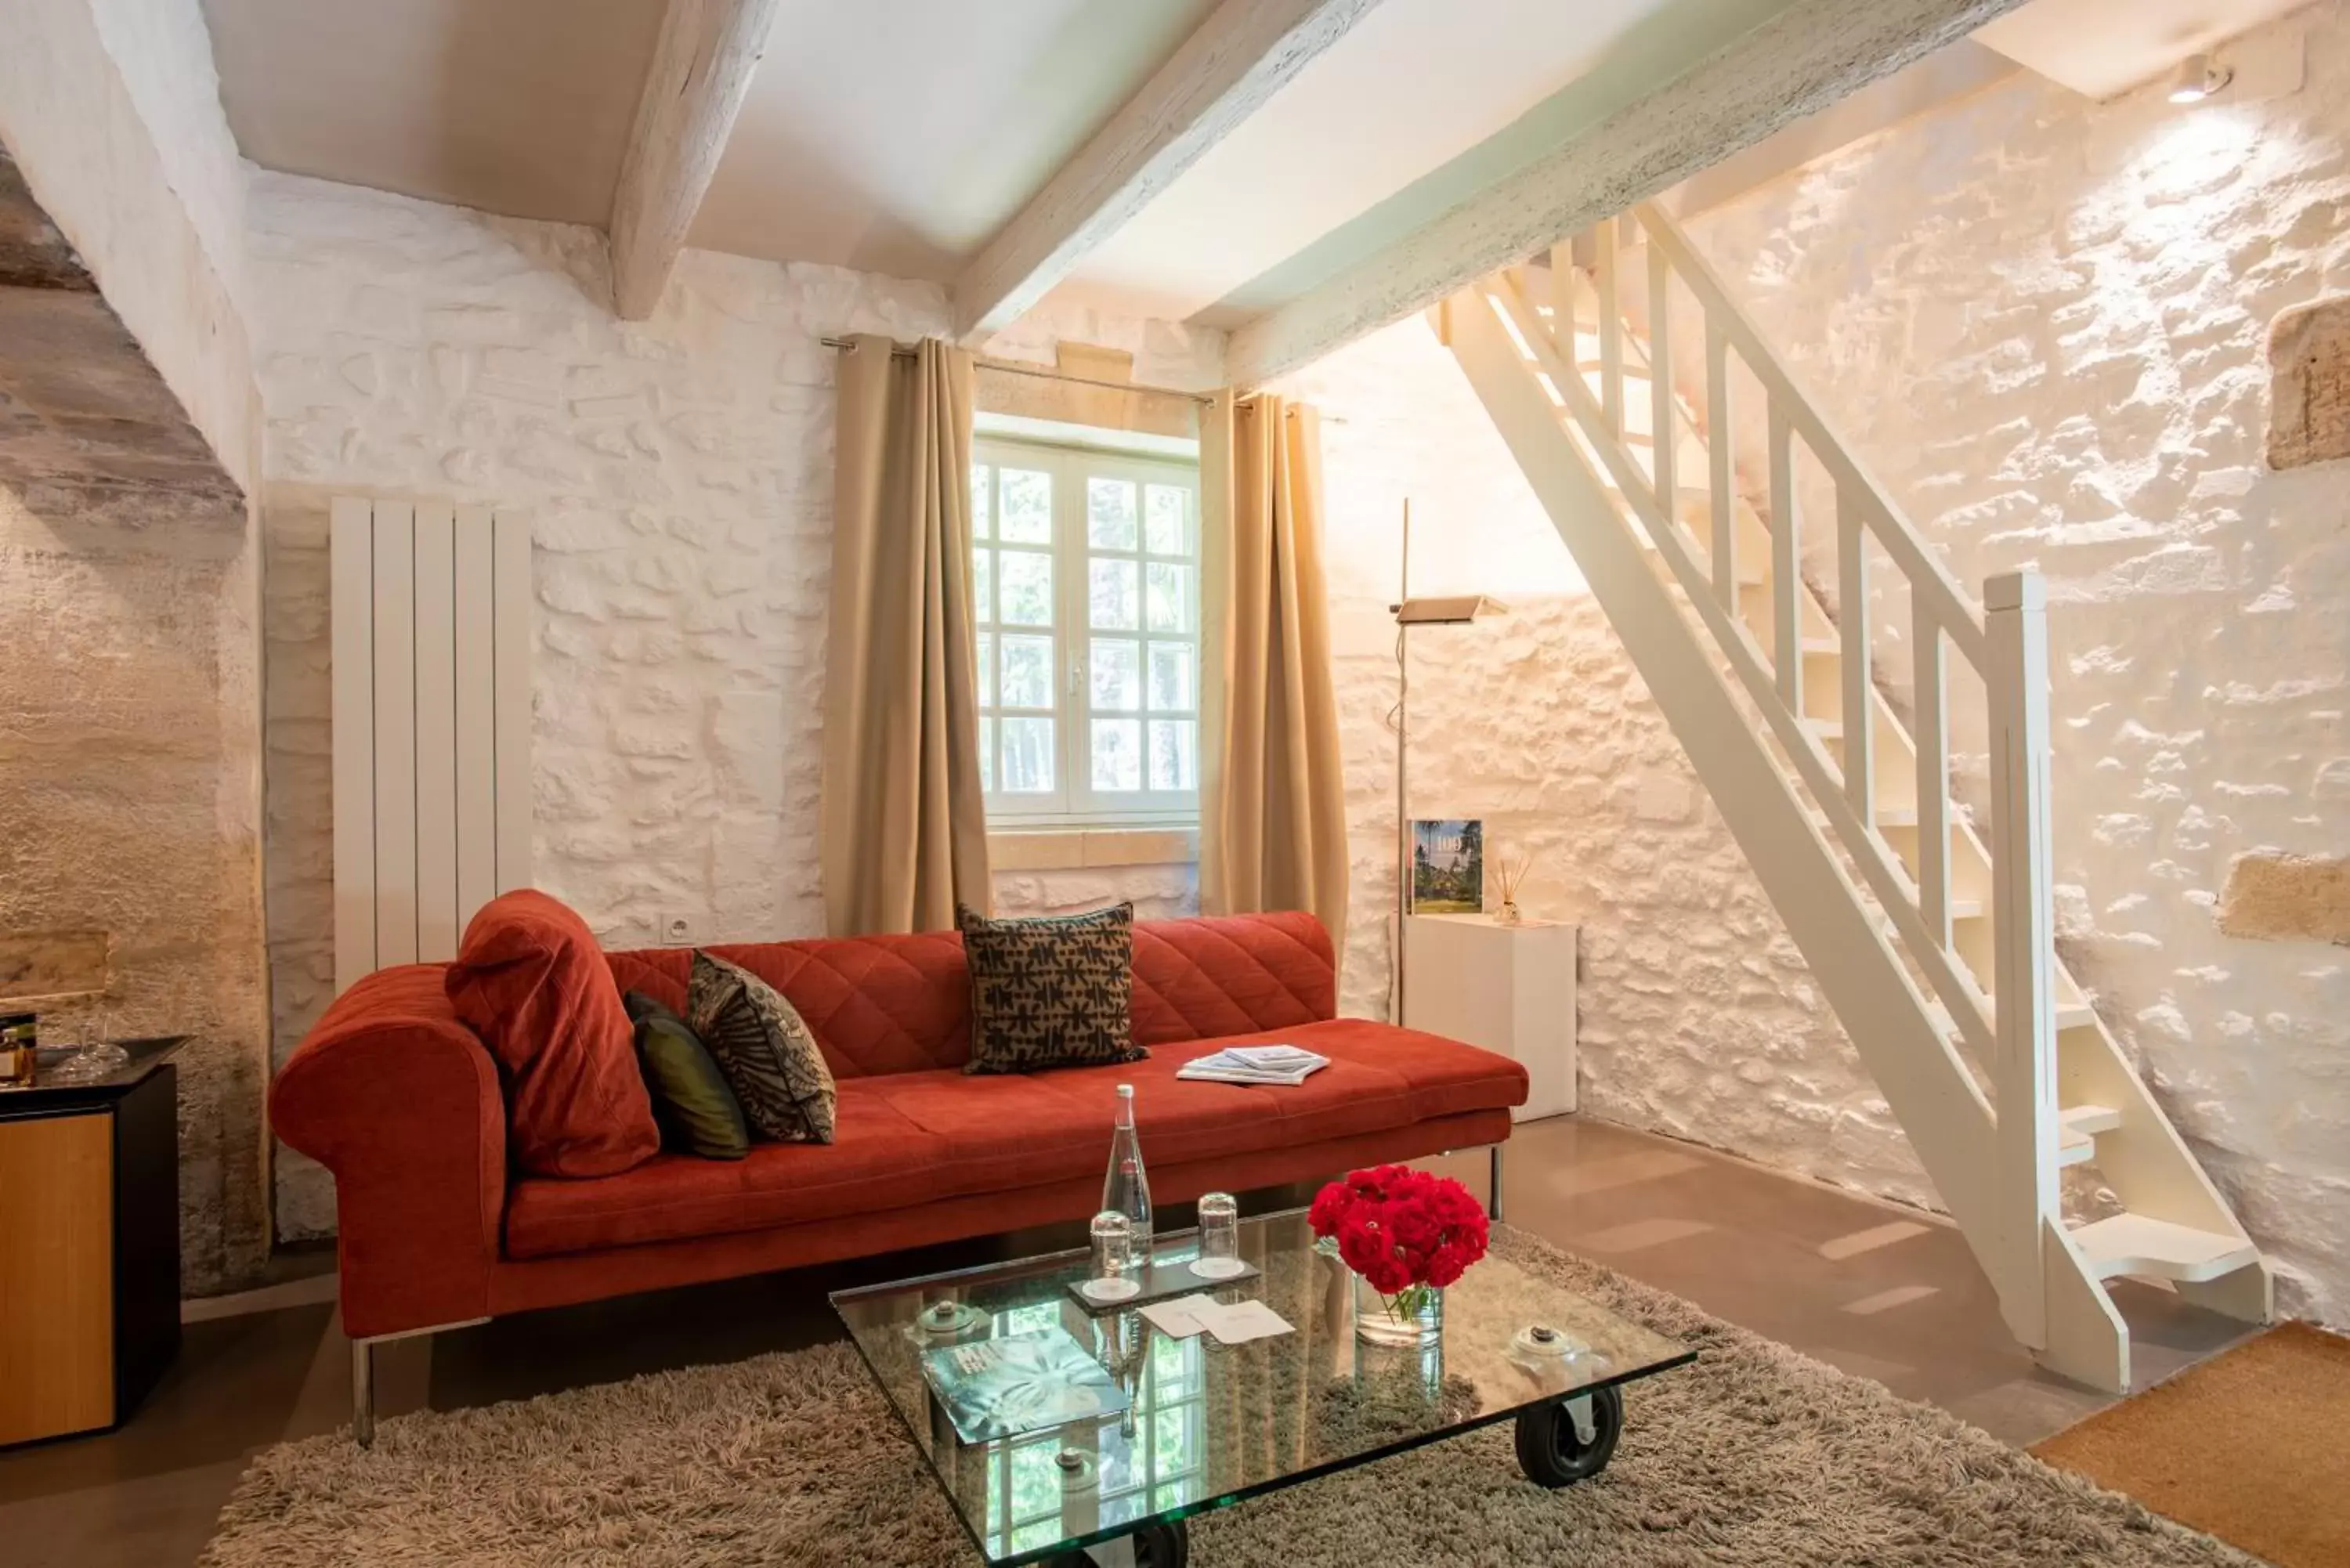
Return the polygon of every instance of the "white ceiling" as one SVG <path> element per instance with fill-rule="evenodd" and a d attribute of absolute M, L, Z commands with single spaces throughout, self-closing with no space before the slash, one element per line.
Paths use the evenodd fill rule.
<path fill-rule="evenodd" d="M 244 156 L 264 165 L 518 216 L 602 225 L 666 0 L 203 0 L 228 119 Z"/>
<path fill-rule="evenodd" d="M 1232 327 L 1298 296 L 1683 72 L 1794 0 L 1382 0 L 1255 114 L 1212 148 L 1062 285 L 1062 296 L 1123 311 Z M 947 282 L 1211 12 L 1217 0 L 783 0 L 779 19 L 689 243 L 739 254 Z M 226 110 L 244 154 L 262 164 L 521 216 L 603 224 L 666 0 L 206 0 Z M 2251 25 L 2293 0 L 2036 0 L 2012 18 L 2006 52 L 2120 59 Z"/>
<path fill-rule="evenodd" d="M 1151 206 L 1085 261 L 1067 286 L 1070 296 L 1143 304 L 1150 314 L 1186 319 L 1310 246 L 1314 242 L 1483 141 L 1588 71 L 1636 22 L 1666 9 L 1672 0 L 1384 0 L 1278 96 L 1199 161 Z"/>
<path fill-rule="evenodd" d="M 1215 0 L 787 0 L 688 243 L 698 246 L 765 257 L 824 262 L 895 275 L 944 279 L 1003 224 L 1197 26 Z"/>
<path fill-rule="evenodd" d="M 2034 0 L 1979 29 L 1980 41 L 2046 77 L 2095 99 L 2113 97 L 2171 70 L 2189 54 L 2200 52 L 2305 4 L 2309 0 Z"/>

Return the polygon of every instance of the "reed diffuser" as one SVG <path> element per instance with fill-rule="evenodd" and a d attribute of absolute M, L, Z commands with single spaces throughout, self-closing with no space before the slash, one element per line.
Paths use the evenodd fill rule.
<path fill-rule="evenodd" d="M 1516 900 L 1517 895 L 1537 858 L 1535 852 L 1523 849 L 1504 854 L 1496 860 L 1494 873 L 1501 901 L 1495 915 L 1496 923 L 1505 926 L 1516 926 L 1522 922 L 1523 916 Z"/>

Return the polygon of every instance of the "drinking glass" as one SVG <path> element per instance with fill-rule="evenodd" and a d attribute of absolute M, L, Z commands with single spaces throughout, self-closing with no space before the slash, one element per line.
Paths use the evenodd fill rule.
<path fill-rule="evenodd" d="M 1090 1225 L 1091 1256 L 1090 1277 L 1082 1289 L 1088 1297 L 1099 1301 L 1126 1300 L 1140 1293 L 1141 1283 L 1131 1275 L 1136 1272 L 1133 1223 L 1126 1214 L 1112 1209 L 1097 1213 Z"/>
<path fill-rule="evenodd" d="M 102 1002 L 80 1022 L 80 1044 L 76 1052 L 55 1064 L 44 1075 L 51 1082 L 68 1085 L 98 1083 L 120 1070 L 129 1062 L 129 1053 L 110 1040 L 116 1015 L 112 1004 Z"/>
<path fill-rule="evenodd" d="M 1247 1266 L 1239 1256 L 1237 1200 L 1229 1193 L 1212 1192 L 1202 1195 L 1198 1203 L 1199 1258 L 1191 1265 L 1194 1274 L 1211 1279 L 1228 1279 L 1243 1273 Z"/>

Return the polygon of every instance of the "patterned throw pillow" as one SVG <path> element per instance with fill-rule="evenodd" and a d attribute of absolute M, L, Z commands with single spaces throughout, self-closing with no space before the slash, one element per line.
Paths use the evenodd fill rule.
<path fill-rule="evenodd" d="M 623 1004 L 634 1025 L 639 1064 L 651 1095 L 656 1122 L 661 1127 L 664 1143 L 709 1159 L 740 1159 L 747 1154 L 750 1136 L 744 1112 L 712 1055 L 683 1019 L 654 999 L 632 991 L 624 996 Z"/>
<path fill-rule="evenodd" d="M 1130 1025 L 1132 904 L 1125 903 L 1085 915 L 998 920 L 957 907 L 973 996 L 972 1058 L 965 1070 L 973 1074 L 1026 1072 L 1053 1067 L 1104 1064 L 1140 1060 L 1149 1054 L 1132 1043 Z"/>
<path fill-rule="evenodd" d="M 834 1140 L 837 1094 L 834 1082 L 811 1032 L 791 1003 L 769 985 L 737 966 L 698 950 L 693 954 L 688 996 L 687 1020 L 716 1060 L 756 1134 L 776 1141 L 829 1144 Z"/>

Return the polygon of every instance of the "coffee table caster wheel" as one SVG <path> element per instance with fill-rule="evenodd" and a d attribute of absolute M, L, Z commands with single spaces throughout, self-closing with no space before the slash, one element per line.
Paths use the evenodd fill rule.
<path fill-rule="evenodd" d="M 1143 1526 L 1126 1538 L 1104 1545 L 1071 1552 L 1049 1560 L 1048 1568 L 1099 1568 L 1103 1564 L 1116 1564 L 1122 1568 L 1186 1568 L 1188 1562 L 1188 1531 L 1183 1521 L 1169 1522 L 1159 1521 Z"/>
<path fill-rule="evenodd" d="M 1516 1422 L 1516 1453 L 1522 1470 L 1528 1479 L 1544 1487 L 1556 1489 L 1590 1478 L 1607 1467 L 1617 1444 L 1623 1419 L 1620 1389 L 1610 1386 L 1586 1396 L 1521 1412 Z"/>
<path fill-rule="evenodd" d="M 1152 1524 L 1133 1536 L 1137 1568 L 1185 1568 L 1188 1562 L 1188 1531 L 1182 1521 Z"/>

